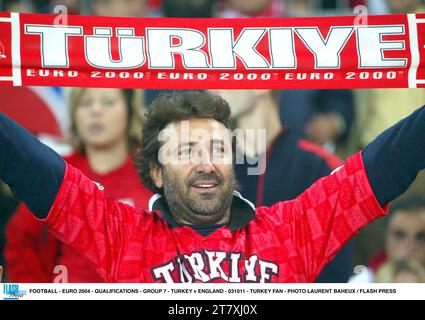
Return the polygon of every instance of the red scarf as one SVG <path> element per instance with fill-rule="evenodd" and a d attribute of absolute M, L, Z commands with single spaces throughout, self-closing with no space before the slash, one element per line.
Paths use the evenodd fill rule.
<path fill-rule="evenodd" d="M 94 17 L 74 16 L 60 17 L 52 15 L 0 13 L 0 85 L 70 86 L 186 89 L 226 88 L 235 89 L 297 89 L 388 88 L 425 87 L 425 74 L 423 59 L 425 55 L 425 14 L 373 16 L 361 19 L 354 17 L 338 17 L 259 19 L 163 19 Z"/>

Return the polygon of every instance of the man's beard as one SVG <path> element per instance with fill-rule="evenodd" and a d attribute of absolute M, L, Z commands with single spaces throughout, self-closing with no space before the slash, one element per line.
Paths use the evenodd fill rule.
<path fill-rule="evenodd" d="M 236 179 L 233 173 L 229 177 L 228 181 L 218 176 L 214 173 L 206 174 L 199 174 L 194 177 L 185 185 L 178 182 L 175 176 L 171 177 L 163 170 L 164 190 L 164 195 L 171 213 L 177 223 L 200 225 L 211 225 L 216 224 L 223 220 L 230 207 L 232 200 L 234 191 L 239 189 Z M 194 182 L 203 180 L 206 181 L 214 180 L 218 182 L 216 193 L 200 193 L 190 189 Z"/>

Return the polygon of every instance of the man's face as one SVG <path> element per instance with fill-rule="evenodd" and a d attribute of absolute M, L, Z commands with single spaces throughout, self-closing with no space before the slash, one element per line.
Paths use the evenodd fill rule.
<path fill-rule="evenodd" d="M 387 253 L 390 259 L 397 261 L 407 259 L 413 259 L 425 265 L 425 210 L 424 210 L 413 213 L 403 213 L 403 211 L 396 212 L 392 220 L 391 220 L 387 234 Z"/>
<path fill-rule="evenodd" d="M 401 14 L 412 13 L 420 7 L 421 1 L 419 0 L 386 0 L 386 2 L 391 12 L 392 13 L 397 14 Z"/>
<path fill-rule="evenodd" d="M 159 153 L 159 161 L 162 166 L 153 168 L 152 177 L 157 187 L 163 189 L 165 198 L 176 221 L 182 224 L 197 224 L 206 225 L 227 223 L 230 216 L 230 206 L 236 184 L 233 171 L 231 139 L 230 133 L 223 124 L 211 119 L 192 119 L 170 124 L 162 131 L 159 138 L 163 143 Z"/>

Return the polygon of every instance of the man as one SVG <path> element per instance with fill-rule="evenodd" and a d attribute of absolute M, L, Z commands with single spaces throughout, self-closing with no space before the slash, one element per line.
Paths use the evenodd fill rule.
<path fill-rule="evenodd" d="M 425 198 L 415 196 L 402 200 L 392 211 L 388 225 L 386 235 L 386 240 L 385 251 L 375 256 L 371 261 L 370 266 L 375 273 L 385 262 L 390 261 L 415 260 L 425 268 Z"/>
<path fill-rule="evenodd" d="M 375 254 L 369 262 L 369 267 L 351 278 L 349 282 L 356 283 L 383 282 L 385 278 L 388 282 L 394 281 L 389 275 L 397 265 L 403 265 L 412 263 L 417 264 L 419 268 L 425 268 L 425 198 L 421 196 L 410 196 L 397 203 L 391 211 L 388 221 L 385 238 L 385 249 Z"/>
<path fill-rule="evenodd" d="M 87 178 L 78 170 L 68 165 L 54 152 L 40 143 L 29 133 L 4 115 L 0 115 L 0 178 L 10 185 L 15 195 L 24 201 L 39 219 L 43 219 L 55 235 L 90 260 L 104 280 L 113 282 L 312 282 L 343 245 L 361 228 L 376 218 L 385 215 L 387 203 L 405 191 L 419 170 L 425 167 L 425 107 L 419 110 L 384 133 L 361 153 L 356 154 L 331 175 L 321 179 L 294 200 L 256 209 L 239 195 L 233 172 L 231 136 L 228 130 L 230 113 L 229 105 L 221 98 L 203 93 L 196 92 L 159 97 L 151 106 L 143 131 L 143 146 L 138 164 L 146 186 L 159 194 L 150 200 L 152 211 L 146 212 L 106 198 L 104 188 Z"/>
<path fill-rule="evenodd" d="M 236 128 L 242 132 L 252 132 L 250 140 L 246 140 L 237 146 L 237 152 L 246 157 L 241 163 L 237 162 L 235 166 L 236 177 L 241 186 L 241 194 L 256 206 L 270 206 L 280 201 L 292 200 L 298 196 L 317 180 L 329 174 L 343 163 L 334 155 L 329 153 L 319 146 L 301 138 L 296 132 L 281 124 L 279 110 L 279 92 L 270 90 L 218 90 L 214 91 L 228 102 L 232 112 L 231 120 Z M 330 264 L 321 273 L 316 282 L 345 283 L 352 273 L 353 242 L 343 248 Z M 265 136 L 262 141 L 261 132 L 266 132 Z M 249 173 L 257 168 L 258 172 Z M 285 119 L 285 112 L 281 115 Z"/>
<path fill-rule="evenodd" d="M 70 131 L 67 138 L 72 144 L 73 152 L 64 158 L 71 165 L 77 168 L 87 176 L 104 185 L 109 197 L 144 209 L 148 209 L 148 203 L 152 194 L 142 185 L 132 160 L 134 154 L 141 142 L 142 126 L 142 119 L 141 112 L 144 108 L 141 104 L 142 93 L 138 91 L 109 88 L 105 89 L 97 88 L 75 88 L 70 92 L 69 107 L 69 113 Z M 50 282 L 95 283 L 102 282 L 94 268 L 83 258 L 70 247 L 62 243 L 47 231 L 45 225 L 35 220 L 27 208 L 22 204 L 9 221 L 6 230 L 6 236 L 7 240 L 4 251 L 8 281 L 16 283 L 41 283 Z M 57 266 L 64 266 L 67 273 L 55 271 Z"/>
<path fill-rule="evenodd" d="M 353 144 L 350 148 L 359 149 L 363 148 L 376 138 L 380 133 L 415 111 L 418 107 L 422 105 L 425 98 L 425 90 L 421 88 L 409 88 L 381 89 L 358 90 L 354 90 L 356 98 L 356 122 L 354 125 L 354 132 L 358 134 L 353 134 L 351 142 Z M 366 264 L 370 259 L 373 254 L 383 246 L 383 242 L 385 230 L 385 225 L 382 220 L 365 228 L 356 239 L 356 262 L 359 264 Z M 422 0 L 385 0 L 392 14 L 421 13 L 425 12 Z M 422 194 L 425 187 L 425 176 L 423 171 L 409 190 L 406 195 Z M 358 136 L 359 141 L 356 141 Z"/>

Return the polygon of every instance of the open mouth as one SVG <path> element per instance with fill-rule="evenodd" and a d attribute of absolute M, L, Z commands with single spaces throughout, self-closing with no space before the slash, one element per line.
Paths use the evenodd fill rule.
<path fill-rule="evenodd" d="M 204 182 L 197 182 L 193 184 L 191 184 L 191 187 L 196 190 L 205 191 L 212 191 L 216 189 L 218 185 L 218 182 L 206 182 L 202 181 Z"/>

